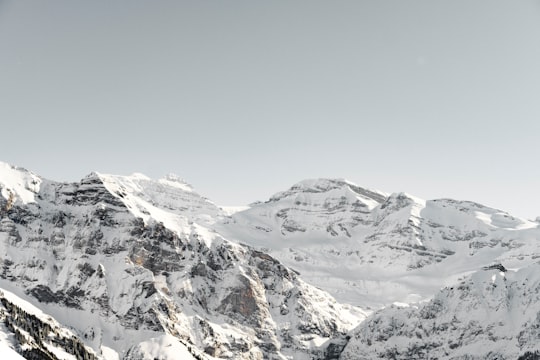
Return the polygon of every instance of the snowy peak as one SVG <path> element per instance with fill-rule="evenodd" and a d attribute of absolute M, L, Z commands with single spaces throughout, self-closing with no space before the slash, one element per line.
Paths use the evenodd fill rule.
<path fill-rule="evenodd" d="M 403 192 L 388 194 L 366 190 L 342 179 L 317 179 L 299 182 L 286 191 L 276 194 L 267 202 L 253 205 L 250 209 L 233 214 L 224 231 L 230 237 L 265 250 L 287 265 L 300 271 L 306 280 L 328 291 L 339 300 L 363 306 L 379 306 L 393 302 L 408 302 L 429 297 L 443 284 L 496 261 L 513 268 L 530 264 L 540 253 L 537 245 L 540 234 L 538 223 L 516 218 L 504 212 L 472 202 L 447 199 L 426 201 Z"/>
<path fill-rule="evenodd" d="M 100 180 L 108 191 L 124 203 L 127 208 L 137 217 L 141 218 L 146 222 L 152 220 L 162 222 L 175 231 L 182 232 L 189 222 L 197 221 L 205 223 L 210 223 L 223 215 L 219 207 L 209 200 L 196 193 L 191 186 L 176 175 L 167 175 L 164 179 L 153 180 L 143 174 L 135 174 L 128 176 L 98 174 Z"/>
<path fill-rule="evenodd" d="M 439 218 L 439 222 L 444 223 L 446 219 L 459 218 L 464 221 L 467 219 L 474 219 L 479 222 L 484 224 L 491 228 L 498 228 L 512 230 L 517 230 L 537 227 L 539 225 L 533 221 L 522 219 L 511 215 L 504 211 L 492 208 L 470 201 L 461 201 L 450 199 L 437 199 L 428 202 L 428 206 L 432 209 L 439 209 L 431 213 L 437 213 Z"/>
<path fill-rule="evenodd" d="M 40 177 L 25 169 L 13 166 L 3 162 L 0 162 L 0 191 L 2 196 L 7 202 L 8 206 L 11 206 L 15 203 L 27 204 L 28 203 L 35 202 L 35 195 L 39 192 L 41 181 Z"/>
<path fill-rule="evenodd" d="M 184 179 L 175 174 L 169 173 L 163 178 L 159 180 L 158 181 L 162 183 L 165 183 L 171 186 L 177 187 L 185 191 L 192 192 L 193 188 L 191 184 L 187 183 Z"/>
<path fill-rule="evenodd" d="M 387 221 L 391 219 L 398 222 L 408 221 L 413 217 L 421 217 L 421 211 L 426 207 L 426 201 L 403 192 L 398 193 L 393 193 L 379 206 L 374 209 L 374 216 L 378 225 L 383 219 Z"/>
<path fill-rule="evenodd" d="M 307 179 L 297 183 L 290 188 L 289 190 L 275 194 L 270 198 L 269 202 L 274 202 L 300 194 L 334 194 L 341 192 L 343 196 L 357 196 L 365 202 L 373 207 L 382 202 L 386 199 L 386 194 L 380 192 L 367 189 L 360 187 L 353 183 L 344 179 L 334 179 L 320 178 L 318 179 Z"/>
<path fill-rule="evenodd" d="M 416 197 L 404 192 L 400 192 L 398 193 L 393 193 L 386 198 L 385 202 L 381 204 L 381 209 L 389 208 L 393 210 L 397 210 L 408 206 L 417 205 L 425 205 L 425 200 Z"/>
<path fill-rule="evenodd" d="M 271 198 L 280 198 L 279 194 L 284 194 L 302 192 L 320 193 L 329 191 L 330 190 L 344 187 L 348 183 L 343 179 L 335 179 L 319 178 L 317 179 L 306 179 L 295 184 L 287 191 L 275 195 Z"/>
<path fill-rule="evenodd" d="M 386 194 L 362 188 L 348 181 L 341 179 L 312 179 L 302 181 L 294 185 L 288 190 L 275 194 L 267 202 L 255 204 L 245 211 L 238 212 L 232 215 L 233 223 L 238 224 L 248 232 L 242 231 L 248 239 L 253 237 L 249 232 L 251 228 L 264 238 L 276 236 L 281 238 L 309 236 L 311 238 L 327 238 L 352 237 L 352 229 L 358 225 L 372 222 L 371 211 L 386 200 Z M 233 237 L 239 236 L 236 232 Z M 241 240 L 245 239 L 240 235 Z"/>

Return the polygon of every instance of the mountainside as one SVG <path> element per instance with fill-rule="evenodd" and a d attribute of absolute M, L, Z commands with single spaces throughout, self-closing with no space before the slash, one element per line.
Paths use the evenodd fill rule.
<path fill-rule="evenodd" d="M 507 213 L 471 202 L 446 199 L 425 201 L 404 193 L 387 194 L 362 188 L 345 180 L 319 179 L 306 181 L 296 184 L 287 191 L 276 194 L 267 201 L 253 205 L 250 209 L 235 213 L 224 221 L 220 231 L 228 236 L 267 252 L 292 268 L 298 270 L 307 281 L 329 292 L 340 301 L 365 307 L 370 306 L 376 308 L 388 303 L 418 301 L 432 296 L 441 286 L 455 282 L 457 278 L 495 262 L 500 262 L 509 267 L 520 267 L 534 262 L 540 255 L 540 229 L 538 223 L 513 217 Z"/>
<path fill-rule="evenodd" d="M 327 359 L 517 359 L 539 359 L 540 279 L 540 222 L 516 218 L 502 211 L 471 202 L 442 199 L 426 201 L 405 193 L 388 193 L 366 189 L 342 179 L 305 180 L 265 201 L 248 207 L 222 208 L 195 192 L 191 186 L 174 174 L 155 181 L 141 174 L 122 176 L 92 173 L 77 183 L 64 183 L 47 180 L 27 170 L 0 163 L 0 353 L 3 357 L 37 359 Z"/>
<path fill-rule="evenodd" d="M 303 282 L 295 273 L 267 254 L 228 241 L 207 226 L 222 216 L 220 209 L 173 176 L 156 182 L 138 174 L 128 177 L 91 174 L 79 183 L 58 183 L 43 179 L 23 169 L 2 165 L 0 179 L 0 251 L 2 255 L 0 286 L 37 306 L 75 333 L 100 356 L 113 359 L 109 354 L 114 352 L 121 358 L 153 358 L 156 352 L 167 359 L 167 346 L 180 347 L 200 360 L 214 357 L 241 359 L 284 358 L 288 356 L 300 359 L 332 358 L 335 346 L 343 346 L 346 333 L 366 316 L 358 309 L 337 303 L 330 295 Z"/>
<path fill-rule="evenodd" d="M 365 321 L 354 331 L 351 339 L 341 356 L 343 360 L 376 358 L 381 359 L 512 359 L 540 359 L 540 275 L 540 264 L 536 263 L 517 271 L 509 271 L 500 265 L 490 266 L 463 279 L 453 286 L 444 288 L 428 302 L 406 307 L 393 306 L 379 311 Z"/>

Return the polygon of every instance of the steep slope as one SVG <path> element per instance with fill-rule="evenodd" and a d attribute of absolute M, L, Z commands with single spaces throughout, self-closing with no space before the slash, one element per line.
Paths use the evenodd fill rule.
<path fill-rule="evenodd" d="M 540 264 L 533 264 L 517 271 L 508 271 L 501 265 L 492 266 L 472 274 L 451 287 L 444 288 L 428 302 L 406 307 L 391 306 L 372 315 L 355 330 L 349 343 L 341 355 L 342 360 L 380 358 L 378 359 L 424 359 L 428 358 L 449 359 L 538 359 L 540 355 L 540 344 L 538 340 L 540 336 Z"/>
<path fill-rule="evenodd" d="M 97 360 L 101 359 L 93 350 L 88 347 L 70 331 L 64 328 L 53 319 L 30 304 L 11 293 L 0 289 L 0 318 L 1 322 L 0 329 L 0 353 L 3 359 L 30 359 L 65 360 L 77 359 L 84 360 Z"/>
<path fill-rule="evenodd" d="M 298 275 L 265 253 L 230 242 L 210 227 L 223 215 L 217 206 L 197 194 L 175 176 L 155 181 L 140 175 L 125 177 L 93 173 L 78 183 L 58 183 L 43 179 L 25 170 L 3 164 L 0 175 L 0 244 L 1 262 L 0 285 L 41 309 L 69 328 L 99 355 L 107 359 L 124 358 L 153 358 L 158 352 L 161 359 L 176 358 L 178 351 L 187 352 L 197 359 L 223 358 L 246 359 L 285 359 L 336 358 L 348 332 L 366 316 L 359 309 L 338 304 L 330 295 L 303 282 Z"/>
<path fill-rule="evenodd" d="M 288 266 L 298 270 L 307 281 L 329 292 L 340 301 L 357 305 L 378 307 L 394 302 L 408 302 L 430 297 L 443 285 L 451 283 L 461 276 L 496 261 L 511 267 L 529 265 L 540 253 L 538 246 L 540 231 L 538 223 L 516 218 L 504 212 L 470 202 L 445 199 L 426 201 L 404 193 L 386 194 L 365 189 L 344 180 L 319 179 L 300 182 L 287 191 L 276 194 L 266 202 L 253 205 L 250 209 L 235 213 L 218 226 L 222 233 L 270 253 Z"/>

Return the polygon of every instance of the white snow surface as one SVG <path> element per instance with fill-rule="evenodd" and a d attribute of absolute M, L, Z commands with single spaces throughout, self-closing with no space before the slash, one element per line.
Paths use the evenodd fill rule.
<path fill-rule="evenodd" d="M 191 225 L 195 222 L 210 224 L 223 215 L 222 210 L 212 202 L 193 191 L 192 187 L 175 175 L 167 175 L 164 179 L 153 180 L 141 174 L 134 174 L 130 176 L 124 176 L 100 174 L 96 174 L 110 193 L 122 201 L 134 216 L 142 218 L 146 222 L 154 221 L 161 222 L 170 229 L 180 234 L 189 233 Z"/>
<path fill-rule="evenodd" d="M 177 360 L 178 359 L 187 360 L 197 360 L 188 350 L 185 345 L 181 343 L 178 339 L 168 334 L 162 336 L 150 339 L 139 344 L 137 346 L 133 352 L 133 355 L 144 359 Z"/>
<path fill-rule="evenodd" d="M 39 191 L 41 180 L 38 176 L 24 169 L 13 166 L 3 162 L 0 162 L 0 182 L 1 194 L 7 201 L 12 196 L 14 196 L 15 203 L 20 203 L 27 204 L 35 201 L 34 197 Z"/>
<path fill-rule="evenodd" d="M 16 341 L 13 334 L 6 328 L 5 324 L 0 323 L 0 355 L 2 360 L 20 360 L 25 359 L 15 350 L 16 346 Z"/>
<path fill-rule="evenodd" d="M 24 357 L 23 357 L 17 353 L 14 349 L 10 347 L 8 343 L 6 343 L 3 336 L 4 335 L 1 331 L 0 334 L 0 353 L 2 360 L 24 360 Z"/>

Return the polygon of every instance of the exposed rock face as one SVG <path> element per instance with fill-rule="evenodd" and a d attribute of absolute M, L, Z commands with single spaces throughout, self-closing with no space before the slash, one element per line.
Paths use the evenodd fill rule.
<path fill-rule="evenodd" d="M 231 314 L 238 317 L 239 320 L 246 322 L 255 326 L 261 326 L 265 318 L 269 316 L 267 309 L 257 302 L 257 299 L 262 297 L 264 288 L 261 283 L 252 283 L 250 278 L 241 275 L 237 278 L 238 284 L 222 301 L 220 305 L 217 309 L 220 313 Z"/>
<path fill-rule="evenodd" d="M 153 357 L 153 346 L 167 346 L 148 343 L 149 339 L 163 339 L 196 358 L 253 359 L 324 358 L 329 340 L 342 337 L 365 316 L 360 310 L 338 304 L 331 296 L 302 282 L 295 273 L 267 254 L 227 241 L 211 227 L 223 215 L 218 207 L 197 194 L 188 186 L 174 177 L 153 181 L 141 175 L 123 177 L 91 174 L 79 183 L 65 184 L 41 179 L 23 170 L 11 168 L 9 176 L 35 181 L 40 186 L 29 190 L 5 185 L 0 197 L 2 212 L 0 218 L 1 286 L 12 288 L 71 328 L 101 357 L 113 351 L 128 359 L 132 356 Z"/>
<path fill-rule="evenodd" d="M 285 236 L 289 233 L 299 232 L 314 231 L 325 233 L 332 236 L 338 236 L 342 235 L 350 237 L 350 229 L 361 223 L 370 222 L 369 216 L 370 210 L 386 200 L 386 195 L 382 193 L 364 189 L 344 180 L 336 179 L 320 179 L 316 180 L 307 180 L 294 185 L 291 189 L 272 196 L 268 202 L 255 207 L 256 211 L 271 219 L 274 216 L 281 219 L 281 234 Z M 265 214 L 263 209 L 271 210 Z"/>

